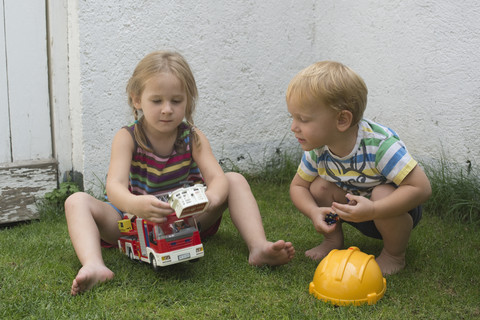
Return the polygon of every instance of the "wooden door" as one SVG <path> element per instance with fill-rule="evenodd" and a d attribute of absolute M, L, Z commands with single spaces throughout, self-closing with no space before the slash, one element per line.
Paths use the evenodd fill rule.
<path fill-rule="evenodd" d="M 35 201 L 57 186 L 57 162 L 53 159 L 51 119 L 49 96 L 47 40 L 46 6 L 45 1 L 37 0 L 0 0 L 0 168 L 0 224 L 36 218 Z"/>

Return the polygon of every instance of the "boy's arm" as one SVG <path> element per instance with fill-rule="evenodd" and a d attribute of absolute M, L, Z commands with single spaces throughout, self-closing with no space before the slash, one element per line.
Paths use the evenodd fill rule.
<path fill-rule="evenodd" d="M 417 165 L 416 165 L 414 169 L 410 172 L 400 184 L 396 190 L 386 197 L 378 200 L 374 202 L 374 219 L 385 218 L 391 217 L 405 213 L 423 203 L 431 196 L 431 185 L 424 171 Z"/>
<path fill-rule="evenodd" d="M 306 216 L 312 219 L 312 212 L 319 206 L 317 206 L 313 197 L 310 191 L 310 187 L 311 183 L 301 178 L 298 173 L 294 177 L 290 185 L 290 196 L 293 203 L 297 208 L 300 211 Z"/>
<path fill-rule="evenodd" d="M 326 214 L 330 213 L 332 209 L 328 207 L 319 207 L 317 204 L 310 191 L 310 187 L 311 183 L 301 178 L 298 172 L 294 177 L 291 183 L 290 188 L 290 196 L 293 203 L 297 208 L 301 212 L 306 216 L 311 219 L 313 223 L 315 228 L 318 232 L 325 233 L 332 232 L 336 225 L 329 226 L 324 220 Z"/>
<path fill-rule="evenodd" d="M 385 197 L 374 201 L 368 199 L 360 196 L 355 196 L 348 194 L 347 198 L 355 204 L 353 205 L 344 205 L 337 203 L 333 203 L 332 207 L 341 218 L 348 221 L 357 222 L 379 219 L 390 218 L 404 213 L 416 207 L 427 200 L 431 194 L 431 187 L 428 178 L 420 167 L 417 164 L 414 169 L 410 172 L 395 190 Z"/>

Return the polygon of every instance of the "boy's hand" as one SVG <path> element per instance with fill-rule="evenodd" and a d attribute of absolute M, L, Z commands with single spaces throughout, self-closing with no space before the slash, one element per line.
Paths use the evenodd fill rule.
<path fill-rule="evenodd" d="M 326 215 L 332 212 L 332 208 L 324 207 L 318 207 L 314 213 L 312 220 L 314 227 L 316 231 L 322 234 L 326 234 L 330 233 L 334 230 L 336 225 L 335 224 L 329 225 L 325 220 Z"/>
<path fill-rule="evenodd" d="M 362 196 L 356 196 L 349 194 L 345 195 L 349 201 L 348 204 L 341 204 L 336 202 L 332 203 L 332 208 L 337 215 L 343 220 L 353 222 L 362 222 L 366 221 L 373 220 L 374 216 L 374 203 L 369 199 Z"/>
<path fill-rule="evenodd" d="M 132 207 L 136 208 L 130 213 L 153 222 L 161 223 L 166 221 L 165 215 L 166 216 L 174 212 L 169 203 L 161 201 L 156 197 L 152 195 L 140 195 L 135 197 L 135 202 Z"/>

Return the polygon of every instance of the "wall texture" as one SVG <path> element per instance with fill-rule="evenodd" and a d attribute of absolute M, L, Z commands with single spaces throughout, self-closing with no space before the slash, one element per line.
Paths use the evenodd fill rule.
<path fill-rule="evenodd" d="M 396 0 L 392 1 L 341 1 L 316 3 L 315 17 L 316 41 L 314 47 L 319 59 L 331 59 L 343 61 L 363 76 L 369 88 L 369 101 L 365 117 L 376 120 L 394 129 L 406 143 L 409 150 L 415 156 L 426 161 L 439 158 L 443 153 L 447 159 L 458 162 L 464 168 L 468 160 L 478 167 L 480 163 L 480 148 L 477 140 L 480 133 L 480 56 L 477 51 L 480 46 L 479 28 L 480 24 L 480 3 L 474 0 L 454 1 L 439 0 L 406 1 Z"/>
<path fill-rule="evenodd" d="M 290 124 L 284 99 L 285 87 L 296 72 L 315 61 L 328 59 L 341 61 L 354 69 L 365 79 L 370 91 L 366 116 L 389 126 L 397 131 L 416 158 L 435 159 L 443 152 L 462 165 L 468 160 L 480 164 L 479 148 L 474 139 L 479 135 L 480 103 L 480 56 L 474 50 L 480 46 L 480 38 L 476 35 L 480 22 L 480 4 L 474 1 L 286 1 L 150 1 L 128 0 L 79 1 L 74 13 L 70 12 L 72 22 L 78 20 L 78 30 L 70 34 L 70 55 L 73 60 L 72 50 L 79 53 L 77 62 L 72 61 L 70 68 L 72 83 L 78 82 L 78 86 L 70 90 L 75 102 L 71 104 L 74 169 L 84 173 L 86 187 L 93 188 L 104 180 L 108 166 L 111 141 L 115 132 L 134 118 L 126 102 L 125 85 L 137 62 L 148 52 L 159 49 L 177 50 L 187 58 L 195 74 L 200 95 L 195 122 L 208 135 L 216 157 L 244 168 L 269 158 L 277 150 L 299 150 L 289 129 Z"/>

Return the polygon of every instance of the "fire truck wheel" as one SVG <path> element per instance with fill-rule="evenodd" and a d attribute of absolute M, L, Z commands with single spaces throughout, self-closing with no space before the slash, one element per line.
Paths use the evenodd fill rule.
<path fill-rule="evenodd" d="M 129 248 L 128 251 L 128 257 L 132 260 L 134 260 L 134 258 L 132 250 Z"/>
<path fill-rule="evenodd" d="M 150 254 L 150 263 L 152 267 L 155 271 L 158 271 L 159 269 L 158 264 L 157 266 L 157 262 L 154 256 L 152 255 L 154 254 Z"/>

